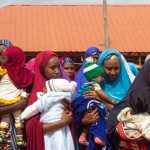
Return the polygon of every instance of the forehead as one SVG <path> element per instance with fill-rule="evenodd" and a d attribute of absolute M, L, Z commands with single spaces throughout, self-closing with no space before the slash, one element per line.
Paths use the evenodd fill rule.
<path fill-rule="evenodd" d="M 58 57 L 55 56 L 51 58 L 48 62 L 49 65 L 53 65 L 60 64 L 59 61 Z"/>
<path fill-rule="evenodd" d="M 94 54 L 90 56 L 93 58 L 98 58 L 100 56 L 98 54 Z"/>
<path fill-rule="evenodd" d="M 0 53 L 2 53 L 7 47 L 4 45 L 0 45 Z"/>
<path fill-rule="evenodd" d="M 65 62 L 67 63 L 64 63 L 63 67 L 64 65 L 64 67 L 69 66 L 73 66 L 73 64 L 69 62 Z"/>
<path fill-rule="evenodd" d="M 115 67 L 119 67 L 120 65 L 120 64 L 119 60 L 115 60 L 117 59 L 113 60 L 104 61 L 103 66 L 108 67 L 113 67 L 111 68 Z"/>

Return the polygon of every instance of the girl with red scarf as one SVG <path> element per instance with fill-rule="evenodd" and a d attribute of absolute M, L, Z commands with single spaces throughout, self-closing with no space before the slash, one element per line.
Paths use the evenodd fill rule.
<path fill-rule="evenodd" d="M 46 81 L 53 78 L 59 78 L 61 77 L 67 79 L 67 76 L 63 70 L 60 65 L 59 59 L 56 54 L 50 51 L 44 51 L 37 55 L 36 59 L 35 60 L 35 76 L 34 80 L 33 89 L 32 89 L 28 105 L 30 105 L 34 103 L 37 100 L 36 95 L 37 92 L 42 92 L 45 85 L 45 81 Z M 57 130 L 71 123 L 72 119 L 72 115 L 71 111 L 67 110 L 63 113 L 61 120 L 55 123 L 49 124 L 44 124 L 40 122 L 39 121 L 40 114 L 36 115 L 28 120 L 27 121 L 26 125 L 27 141 L 27 150 L 44 150 L 44 135 L 45 133 Z M 73 138 L 74 138 L 74 133 L 73 122 L 71 125 L 71 129 Z M 58 141 L 59 143 L 59 138 Z"/>

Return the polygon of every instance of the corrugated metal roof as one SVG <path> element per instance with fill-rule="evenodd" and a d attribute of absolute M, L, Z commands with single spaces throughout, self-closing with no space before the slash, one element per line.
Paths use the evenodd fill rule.
<path fill-rule="evenodd" d="M 25 51 L 37 52 L 40 51 L 50 49 L 56 52 L 84 52 L 88 47 L 92 46 L 96 46 L 102 50 L 106 49 L 104 48 L 103 14 L 103 5 L 43 5 L 23 5 L 19 6 L 17 5 L 15 6 L 8 6 L 0 9 L 0 39 L 5 38 L 10 40 L 15 45 L 19 46 Z M 150 10 L 150 5 L 110 5 L 107 7 L 108 19 L 108 32 L 110 44 L 111 48 L 117 49 L 122 52 L 146 52 L 150 51 Z"/>

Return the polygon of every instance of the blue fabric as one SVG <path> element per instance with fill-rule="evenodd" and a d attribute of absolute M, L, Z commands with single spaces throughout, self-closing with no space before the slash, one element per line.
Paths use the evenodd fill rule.
<path fill-rule="evenodd" d="M 128 62 L 128 64 L 130 68 L 130 69 L 135 76 L 137 76 L 138 72 L 139 72 L 135 64 L 130 62 Z"/>
<path fill-rule="evenodd" d="M 105 131 L 106 131 L 106 123 L 105 119 L 106 113 L 106 109 L 102 108 L 101 104 L 102 103 L 95 100 L 89 98 L 85 98 L 82 96 L 81 96 L 77 98 L 72 102 L 72 104 L 74 115 L 74 120 L 76 129 L 78 133 L 78 135 L 80 135 L 82 130 L 81 120 L 84 114 L 87 110 L 89 107 L 89 109 L 93 109 L 97 107 L 98 107 L 98 112 L 100 116 L 100 119 L 95 123 L 91 125 L 90 125 L 89 129 L 89 133 L 88 138 L 89 144 L 90 146 L 85 150 L 93 150 L 95 148 L 96 148 L 95 150 L 103 150 L 101 149 L 105 146 L 101 146 L 95 143 L 93 139 L 93 135 L 94 135 L 100 138 L 105 142 L 107 146 L 106 145 L 106 150 L 110 150 L 111 148 L 110 144 L 109 143 L 109 139 L 108 141 L 107 135 Z"/>
<path fill-rule="evenodd" d="M 67 58 L 62 59 L 62 64 L 64 64 L 68 62 L 73 63 L 73 60 L 71 58 L 65 57 Z"/>
<path fill-rule="evenodd" d="M 80 88 L 76 97 L 84 96 L 82 95 L 87 91 L 92 91 L 90 90 L 92 89 L 87 87 L 92 86 L 99 83 L 96 82 L 86 82 L 88 83 L 84 83 Z"/>
<path fill-rule="evenodd" d="M 94 47 L 91 47 L 87 49 L 85 53 L 84 60 L 84 61 L 81 67 L 77 73 L 75 78 L 75 82 L 77 82 L 77 89 L 76 87 L 77 91 L 78 92 L 81 86 L 82 85 L 87 82 L 87 81 L 83 73 L 84 65 L 86 62 L 86 60 L 85 59 L 89 57 L 95 52 L 98 54 L 100 54 L 100 50 L 98 48 Z"/>
<path fill-rule="evenodd" d="M 106 75 L 104 73 L 104 79 L 101 85 L 102 90 L 111 98 L 116 100 L 117 102 L 117 103 L 121 101 L 125 96 L 131 84 L 131 81 L 130 80 L 127 72 L 123 62 L 121 59 L 121 54 L 116 50 L 106 50 L 104 51 L 103 51 L 99 57 L 98 61 L 98 65 L 102 67 L 103 62 L 106 56 L 110 55 L 111 54 L 116 54 L 118 57 L 118 59 L 120 63 L 120 71 L 117 77 L 114 81 L 109 81 Z"/>

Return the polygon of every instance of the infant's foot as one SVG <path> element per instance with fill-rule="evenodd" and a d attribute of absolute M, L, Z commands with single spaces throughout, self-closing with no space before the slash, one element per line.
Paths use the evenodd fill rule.
<path fill-rule="evenodd" d="M 79 140 L 78 140 L 80 144 L 87 146 L 89 146 L 89 142 L 87 141 L 85 136 L 81 135 L 79 138 Z"/>
<path fill-rule="evenodd" d="M 94 139 L 95 143 L 99 144 L 100 145 L 106 145 L 106 143 L 100 139 L 100 138 L 95 136 Z"/>

